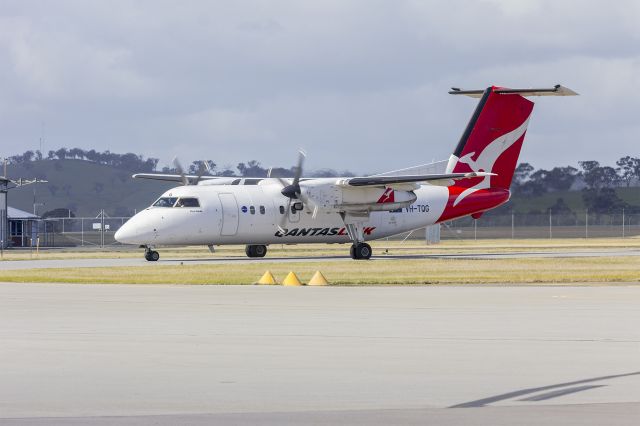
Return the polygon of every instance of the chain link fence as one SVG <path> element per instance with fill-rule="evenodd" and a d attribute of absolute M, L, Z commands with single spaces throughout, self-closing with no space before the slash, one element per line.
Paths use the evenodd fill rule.
<path fill-rule="evenodd" d="M 622 212 L 603 214 L 599 213 L 579 212 L 556 214 L 551 213 L 539 214 L 526 214 L 488 215 L 477 220 L 469 217 L 443 223 L 441 234 L 441 239 L 496 239 L 561 238 L 620 238 L 631 237 L 640 235 L 640 214 L 628 214 Z"/>
<path fill-rule="evenodd" d="M 74 218 L 48 218 L 41 220 L 38 226 L 38 232 L 41 247 L 62 247 L 95 246 L 101 247 L 119 245 L 119 244 L 114 238 L 115 233 L 130 217 L 108 217 L 99 215 L 94 218 L 88 217 Z"/>
<path fill-rule="evenodd" d="M 580 212 L 557 214 L 526 214 L 486 215 L 477 220 L 468 217 L 446 222 L 441 225 L 440 238 L 444 240 L 505 239 L 554 238 L 623 238 L 640 236 L 640 214 L 613 213 L 605 214 Z M 114 246 L 119 244 L 114 238 L 115 233 L 130 217 L 110 217 L 100 214 L 96 217 L 49 218 L 38 221 L 37 230 L 40 247 Z M 405 233 L 391 239 L 408 239 L 416 240 L 425 238 L 424 229 L 410 234 Z"/>

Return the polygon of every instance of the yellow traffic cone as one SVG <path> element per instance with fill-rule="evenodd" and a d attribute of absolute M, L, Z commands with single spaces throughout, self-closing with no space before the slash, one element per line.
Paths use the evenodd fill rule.
<path fill-rule="evenodd" d="M 297 276 L 294 272 L 289 272 L 289 273 L 283 281 L 282 284 L 285 286 L 301 286 L 303 285 Z"/>
<path fill-rule="evenodd" d="M 267 270 L 258 281 L 257 284 L 272 285 L 278 284 L 275 278 L 271 272 Z"/>
<path fill-rule="evenodd" d="M 315 273 L 311 279 L 308 283 L 308 285 L 313 286 L 320 286 L 327 285 L 329 284 L 324 275 L 318 270 Z"/>

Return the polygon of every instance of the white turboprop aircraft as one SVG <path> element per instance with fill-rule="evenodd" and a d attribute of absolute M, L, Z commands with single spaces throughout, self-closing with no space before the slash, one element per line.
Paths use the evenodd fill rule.
<path fill-rule="evenodd" d="M 145 259 L 156 262 L 160 256 L 154 248 L 159 245 L 208 245 L 245 244 L 248 257 L 264 257 L 270 244 L 321 243 L 352 243 L 350 252 L 353 259 L 369 259 L 373 251 L 366 241 L 382 238 L 469 215 L 477 219 L 484 212 L 507 202 L 510 196 L 509 189 L 533 106 L 525 97 L 551 95 L 568 96 L 577 94 L 571 90 L 556 84 L 554 88 L 532 89 L 511 89 L 493 86 L 483 90 L 462 90 L 453 88 L 450 94 L 481 98 L 455 150 L 449 160 L 366 177 L 324 178 L 301 178 L 304 153 L 300 155 L 293 179 L 275 178 L 230 178 L 185 175 L 179 166 L 177 175 L 155 174 L 137 174 L 132 177 L 182 182 L 182 186 L 168 190 L 148 208 L 132 217 L 114 235 L 120 243 L 140 245 L 145 248 Z"/>

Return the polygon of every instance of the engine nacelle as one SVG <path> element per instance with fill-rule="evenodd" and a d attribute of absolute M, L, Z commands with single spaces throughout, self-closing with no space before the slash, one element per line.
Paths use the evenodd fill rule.
<path fill-rule="evenodd" d="M 310 183 L 305 185 L 301 185 L 301 189 L 305 194 L 320 210 L 329 212 L 352 211 L 390 211 L 409 206 L 416 201 L 417 197 L 413 191 L 395 190 L 391 188 L 367 187 L 347 187 L 330 183 Z"/>

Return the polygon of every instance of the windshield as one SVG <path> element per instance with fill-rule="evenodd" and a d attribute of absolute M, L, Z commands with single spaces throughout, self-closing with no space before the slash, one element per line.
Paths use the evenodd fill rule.
<path fill-rule="evenodd" d="M 155 207 L 173 207 L 177 199 L 177 197 L 161 197 L 152 205 Z"/>
<path fill-rule="evenodd" d="M 199 202 L 197 198 L 187 197 L 181 197 L 177 202 L 174 207 L 200 207 Z"/>

